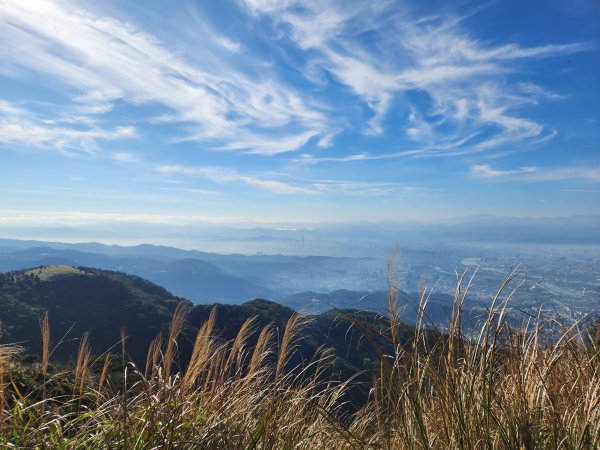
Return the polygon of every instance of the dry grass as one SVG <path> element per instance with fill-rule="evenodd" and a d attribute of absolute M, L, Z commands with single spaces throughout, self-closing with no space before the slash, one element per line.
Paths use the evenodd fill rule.
<path fill-rule="evenodd" d="M 52 265 L 48 266 L 45 266 L 29 270 L 23 273 L 27 276 L 33 275 L 39 277 L 40 280 L 45 281 L 49 280 L 57 276 L 69 274 L 79 274 L 77 275 L 85 274 L 85 272 L 75 267 L 68 265 Z"/>
<path fill-rule="evenodd" d="M 397 328 L 403 326 L 396 310 L 396 289 L 390 284 L 390 329 L 385 338 L 394 345 L 393 355 L 383 355 L 379 373 L 375 374 L 369 400 L 350 420 L 340 421 L 343 395 L 349 385 L 324 378 L 322 370 L 332 360 L 327 350 L 306 365 L 292 368 L 288 365 L 305 318 L 293 315 L 279 340 L 272 325 L 257 331 L 254 319 L 249 319 L 230 343 L 214 338 L 215 310 L 198 332 L 189 364 L 183 371 L 176 370 L 177 340 L 189 311 L 183 306 L 177 309 L 166 342 L 159 336 L 151 345 L 144 374 L 132 364 L 126 364 L 121 385 L 116 387 L 107 375 L 110 359 L 106 358 L 99 375 L 91 375 L 88 339 L 82 339 L 74 370 L 45 376 L 43 384 L 68 379 L 76 389 L 59 395 L 47 390 L 40 400 L 41 385 L 29 393 L 4 387 L 6 400 L 0 412 L 0 445 L 16 448 L 44 448 L 145 449 L 366 449 L 427 449 L 431 448 L 492 449 L 592 449 L 600 447 L 600 348 L 577 324 L 563 330 L 561 337 L 551 340 L 544 337 L 539 326 L 513 330 L 506 323 L 507 305 L 515 291 L 510 289 L 513 273 L 500 288 L 476 337 L 463 335 L 462 313 L 471 280 L 465 272 L 459 276 L 448 332 L 434 341 L 425 325 L 426 309 L 430 292 L 422 282 L 419 290 L 421 317 L 415 329 L 411 346 L 398 341 Z M 8 353 L 0 347 L 0 370 L 7 370 Z M 254 349 L 246 346 L 251 334 L 259 333 Z M 364 333 L 374 333 L 367 326 Z"/>
<path fill-rule="evenodd" d="M 11 359 L 15 356 L 22 352 L 22 348 L 20 346 L 12 345 L 0 345 L 0 412 L 4 411 L 6 405 L 6 401 L 7 387 L 5 377 L 6 373 L 10 370 Z"/>
<path fill-rule="evenodd" d="M 48 312 L 45 312 L 40 322 L 41 333 L 42 337 L 42 370 L 45 374 L 47 372 L 50 354 L 50 330 Z"/>
<path fill-rule="evenodd" d="M 410 351 L 399 346 L 392 364 L 383 368 L 382 375 L 374 381 L 372 401 L 361 411 L 360 419 L 355 422 L 355 433 L 369 436 L 369 444 L 376 448 L 459 448 L 544 449 L 548 448 L 591 449 L 600 447 L 600 351 L 574 324 L 555 340 L 543 337 L 541 326 L 513 330 L 506 323 L 506 308 L 515 291 L 505 292 L 515 273 L 509 276 L 496 295 L 478 335 L 470 340 L 462 332 L 462 311 L 471 280 L 467 281 L 465 272 L 459 278 L 447 337 L 430 344 L 420 321 L 415 331 L 414 345 Z M 421 304 L 424 309 L 428 299 L 426 289 L 421 288 Z"/>

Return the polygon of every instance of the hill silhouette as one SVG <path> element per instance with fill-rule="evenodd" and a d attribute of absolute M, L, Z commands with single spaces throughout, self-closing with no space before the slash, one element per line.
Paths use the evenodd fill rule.
<path fill-rule="evenodd" d="M 106 254 L 89 252 L 78 249 L 58 248 L 43 245 L 4 252 L 0 261 L 0 271 L 20 270 L 27 267 L 58 265 L 68 265 L 92 267 L 131 273 L 152 281 L 194 301 L 212 301 L 229 302 L 261 296 L 271 296 L 271 290 L 247 277 L 240 276 L 226 271 L 212 262 L 197 258 L 204 255 L 201 251 L 188 254 L 186 251 L 166 250 L 163 255 L 155 246 L 137 246 L 133 254 L 122 253 Z M 82 249 L 95 249 L 97 245 L 81 246 Z"/>
<path fill-rule="evenodd" d="M 45 312 L 49 313 L 53 344 L 63 341 L 56 348 L 52 358 L 67 359 L 77 353 L 78 339 L 86 331 L 91 331 L 91 340 L 95 351 L 102 352 L 111 348 L 119 341 L 120 328 L 124 327 L 129 337 L 128 350 L 136 360 L 140 360 L 150 341 L 161 330 L 168 326 L 173 312 L 177 304 L 184 300 L 171 294 L 166 290 L 141 278 L 120 273 L 80 267 L 75 269 L 71 266 L 44 266 L 38 268 L 0 274 L 0 329 L 3 342 L 19 342 L 31 353 L 40 354 L 41 340 L 39 329 L 39 320 Z"/>

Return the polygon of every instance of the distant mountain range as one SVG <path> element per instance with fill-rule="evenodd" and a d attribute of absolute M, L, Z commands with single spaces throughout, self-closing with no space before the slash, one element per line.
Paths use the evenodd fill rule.
<path fill-rule="evenodd" d="M 201 248 L 208 251 L 221 253 L 309 255 L 349 256 L 358 257 L 384 257 L 396 241 L 404 247 L 415 246 L 453 246 L 457 248 L 485 245 L 566 245 L 600 245 L 600 216 L 595 215 L 581 216 L 533 218 L 478 215 L 430 221 L 405 220 L 401 221 L 360 221 L 339 223 L 262 225 L 248 223 L 232 225 L 175 225 L 139 223 L 119 223 L 111 224 L 110 230 L 95 229 L 93 225 L 79 225 L 75 227 L 50 227 L 43 224 L 25 227 L 12 227 L 0 224 L 0 235 L 18 239 L 27 236 L 43 236 L 42 240 L 65 241 L 83 241 L 144 242 L 167 243 L 174 246 Z M 151 246 L 138 246 L 138 256 L 146 256 L 159 250 L 163 255 L 168 249 Z M 103 253 L 112 249 L 94 247 L 91 243 L 85 248 L 79 248 L 80 252 Z M 177 254 L 176 259 L 190 257 L 204 259 L 197 254 L 187 255 Z M 115 254 L 119 253 L 119 248 L 114 248 Z M 144 249 L 150 253 L 143 254 Z"/>
<path fill-rule="evenodd" d="M 386 261 L 378 258 L 350 257 L 222 254 L 152 245 L 123 246 L 94 243 L 69 243 L 0 239 L 0 273 L 45 265 L 63 265 L 91 267 L 139 276 L 197 304 L 218 303 L 239 304 L 255 298 L 269 299 L 303 312 L 321 313 L 331 309 L 350 308 L 387 314 L 387 287 Z M 511 320 L 520 321 L 544 309 L 544 316 L 580 317 L 597 308 L 598 289 L 596 249 L 593 245 L 553 250 L 545 246 L 536 247 L 499 245 L 486 247 L 457 249 L 446 247 L 407 247 L 400 250 L 397 285 L 407 293 L 399 296 L 399 305 L 406 323 L 413 323 L 417 316 L 418 296 L 415 292 L 422 276 L 429 280 L 428 284 L 435 287 L 427 309 L 428 320 L 437 325 L 447 323 L 456 286 L 456 274 L 467 269 L 473 271 L 481 265 L 465 311 L 466 318 L 475 323 L 475 318 L 485 312 L 490 300 L 512 267 L 523 264 L 519 279 L 528 279 L 510 306 Z M 544 290 L 547 286 L 554 287 L 552 292 Z"/>
<path fill-rule="evenodd" d="M 5 251 L 0 250 L 0 271 L 18 270 L 24 267 L 34 267 L 44 265 L 65 265 L 93 267 L 124 272 L 142 277 L 196 303 L 239 303 L 255 298 L 265 298 L 272 299 L 295 310 L 313 314 L 324 312 L 331 309 L 355 309 L 387 314 L 387 292 L 380 290 L 361 290 L 337 289 L 330 292 L 303 291 L 290 293 L 289 287 L 283 285 L 286 281 L 302 289 L 302 280 L 306 280 L 307 285 L 314 284 L 314 278 L 323 279 L 329 276 L 339 276 L 347 271 L 356 270 L 357 258 L 266 256 L 221 255 L 196 251 L 189 251 L 168 247 L 145 245 L 132 247 L 106 246 L 99 244 L 77 244 L 47 243 L 43 246 L 36 246 L 40 242 L 0 241 Z M 452 296 L 437 294 L 431 297 L 428 313 L 431 321 L 437 323 L 446 322 L 452 305 Z M 406 321 L 412 324 L 416 319 L 418 304 L 417 295 L 400 294 L 399 306 Z M 14 250 L 20 245 L 35 245 L 28 248 Z M 371 260 L 358 258 L 358 268 L 362 262 Z M 105 253 L 93 253 L 87 250 L 92 250 Z"/>
<path fill-rule="evenodd" d="M 366 288 L 358 280 L 364 278 L 364 273 L 372 272 L 383 265 L 380 261 L 370 258 L 343 258 L 310 256 L 306 257 L 275 255 L 259 255 L 247 256 L 238 254 L 226 255 L 161 246 L 145 245 L 126 247 L 93 243 L 74 244 L 0 239 L 0 272 L 44 265 L 69 265 L 93 267 L 118 271 L 141 276 L 197 303 L 215 302 L 236 303 L 259 297 L 266 298 L 278 298 L 285 294 L 313 288 L 324 290 L 335 288 Z M 384 274 L 375 274 L 380 286 L 384 285 Z"/>

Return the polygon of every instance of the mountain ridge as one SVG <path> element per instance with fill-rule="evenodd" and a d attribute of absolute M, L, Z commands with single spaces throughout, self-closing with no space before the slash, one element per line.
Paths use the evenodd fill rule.
<path fill-rule="evenodd" d="M 362 271 L 365 265 L 380 266 L 379 262 L 368 258 L 362 259 L 320 256 L 303 257 L 276 255 L 256 255 L 250 256 L 234 254 L 224 255 L 164 247 L 144 246 L 153 250 L 137 254 L 128 247 L 120 247 L 119 251 L 111 254 L 90 252 L 88 247 L 59 243 L 37 242 L 33 248 L 19 241 L 11 247 L 13 241 L 0 241 L 0 271 L 7 271 L 42 265 L 71 264 L 119 271 L 138 275 L 164 286 L 176 294 L 184 296 L 197 303 L 215 302 L 234 303 L 257 297 L 272 298 L 286 292 L 300 291 L 306 285 L 320 282 L 324 289 L 332 278 L 340 283 L 353 282 L 353 277 L 344 273 Z M 167 248 L 166 253 L 156 253 L 160 248 Z"/>

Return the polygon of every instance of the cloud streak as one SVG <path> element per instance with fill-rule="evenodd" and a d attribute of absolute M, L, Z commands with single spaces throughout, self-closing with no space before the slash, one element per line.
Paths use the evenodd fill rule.
<path fill-rule="evenodd" d="M 0 34 L 4 40 L 0 46 L 0 56 L 7 65 L 49 75 L 81 93 L 72 98 L 73 105 L 90 114 L 106 112 L 116 102 L 124 100 L 132 105 L 161 104 L 166 110 L 160 121 L 188 124 L 191 131 L 186 138 L 211 143 L 222 149 L 249 149 L 252 153 L 265 154 L 292 151 L 305 144 L 307 135 L 315 136 L 322 132 L 327 121 L 324 115 L 310 105 L 293 89 L 270 78 L 255 80 L 227 66 L 224 58 L 218 67 L 200 67 L 169 51 L 161 41 L 131 25 L 112 18 L 98 16 L 72 6 L 68 7 L 46 0 L 32 0 L 27 2 L 0 2 Z M 235 42 L 214 38 L 212 44 L 232 51 L 236 49 Z M 278 130 L 278 136 L 272 139 L 269 130 Z"/>
<path fill-rule="evenodd" d="M 313 85 L 315 69 L 324 70 L 358 97 L 370 111 L 363 132 L 368 135 L 383 136 L 389 127 L 403 131 L 406 138 L 418 144 L 440 149 L 426 154 L 488 151 L 517 142 L 524 143 L 553 138 L 555 132 L 534 120 L 518 114 L 519 109 L 546 100 L 561 100 L 559 96 L 531 82 L 506 83 L 506 75 L 520 71 L 519 61 L 561 56 L 591 49 L 590 43 L 558 43 L 526 48 L 514 43 L 490 45 L 473 38 L 463 27 L 469 17 L 456 15 L 419 17 L 403 2 L 382 2 L 374 5 L 353 1 L 348 2 L 244 0 L 245 7 L 252 17 L 269 16 L 276 32 L 292 41 L 303 54 L 305 63 L 297 69 Z M 296 151 L 311 142 L 317 147 L 331 147 L 341 127 L 333 117 L 341 112 L 339 105 L 318 103 L 279 79 L 273 70 L 253 76 L 236 69 L 227 55 L 241 51 L 239 42 L 213 31 L 201 18 L 196 19 L 205 36 L 202 52 L 211 56 L 202 65 L 170 50 L 167 43 L 131 24 L 62 3 L 45 0 L 22 2 L 0 2 L 0 56 L 15 74 L 23 70 L 46 74 L 79 92 L 71 97 L 70 110 L 82 120 L 95 121 L 122 100 L 134 106 L 160 104 L 164 111 L 145 120 L 154 123 L 185 125 L 185 132 L 171 142 L 199 141 L 209 148 L 269 156 Z M 24 135 L 49 133 L 26 124 L 12 124 L 3 131 Z M 388 112 L 401 101 L 409 108 L 404 120 L 388 121 Z M 111 139 L 114 134 L 89 131 L 89 138 Z M 427 96 L 420 104 L 410 99 L 411 92 Z M 38 145 L 57 140 L 50 137 L 38 141 Z M 455 142 L 455 149 L 443 148 L 448 141 Z M 367 33 L 372 37 L 367 41 L 358 38 Z M 464 136 L 477 136 L 466 143 Z"/>
<path fill-rule="evenodd" d="M 517 180 L 521 181 L 540 182 L 552 182 L 568 180 L 578 180 L 597 183 L 600 182 L 600 166 L 577 166 L 548 168 L 530 167 L 522 167 L 515 169 L 495 169 L 490 164 L 472 165 L 469 173 L 474 177 L 483 179 L 503 181 L 513 181 Z"/>
<path fill-rule="evenodd" d="M 154 168 L 157 173 L 171 176 L 174 175 L 181 175 L 191 177 L 204 178 L 216 183 L 240 183 L 276 194 L 313 194 L 313 191 L 276 180 L 266 179 L 240 174 L 233 170 L 214 167 L 195 167 L 175 165 L 161 165 Z"/>
<path fill-rule="evenodd" d="M 308 179 L 300 179 L 294 184 L 263 176 L 252 176 L 240 173 L 234 170 L 214 167 L 207 167 L 171 165 L 160 165 L 153 168 L 155 172 L 167 176 L 179 176 L 206 179 L 219 184 L 239 183 L 276 194 L 283 195 L 297 194 L 310 195 L 330 195 L 356 197 L 381 196 L 393 196 L 423 193 L 426 189 L 409 186 L 400 183 L 325 179 L 312 180 Z"/>
<path fill-rule="evenodd" d="M 130 139 L 136 137 L 137 132 L 134 126 L 121 126 L 110 129 L 104 129 L 96 126 L 81 128 L 68 127 L 59 120 L 41 117 L 19 106 L 0 100 L 0 142 L 8 145 L 41 148 L 52 148 L 65 154 L 92 153 L 98 150 L 98 141 L 109 141 L 121 139 Z"/>
<path fill-rule="evenodd" d="M 496 45 L 485 44 L 470 36 L 463 26 L 467 16 L 446 16 L 417 17 L 405 3 L 383 2 L 376 6 L 355 2 L 329 2 L 290 0 L 282 2 L 246 0 L 245 4 L 253 14 L 270 17 L 277 27 L 291 30 L 290 39 L 301 49 L 319 54 L 309 60 L 309 65 L 316 65 L 330 73 L 336 80 L 351 89 L 373 112 L 364 133 L 378 135 L 385 133 L 384 120 L 394 102 L 407 99 L 404 94 L 414 92 L 426 94 L 429 100 L 425 106 L 409 102 L 411 110 L 405 123 L 396 122 L 393 126 L 404 128 L 407 138 L 423 144 L 438 144 L 449 139 L 461 142 L 463 136 L 479 134 L 479 142 L 462 143 L 473 151 L 483 151 L 515 142 L 524 142 L 543 137 L 551 137 L 554 133 L 535 121 L 518 115 L 517 110 L 526 103 L 534 103 L 543 98 L 556 100 L 560 98 L 532 83 L 506 84 L 506 75 L 519 71 L 519 61 L 561 56 L 592 49 L 591 43 L 548 44 L 536 47 L 523 47 L 515 43 Z M 366 43 L 356 37 L 370 32 L 371 39 Z"/>

